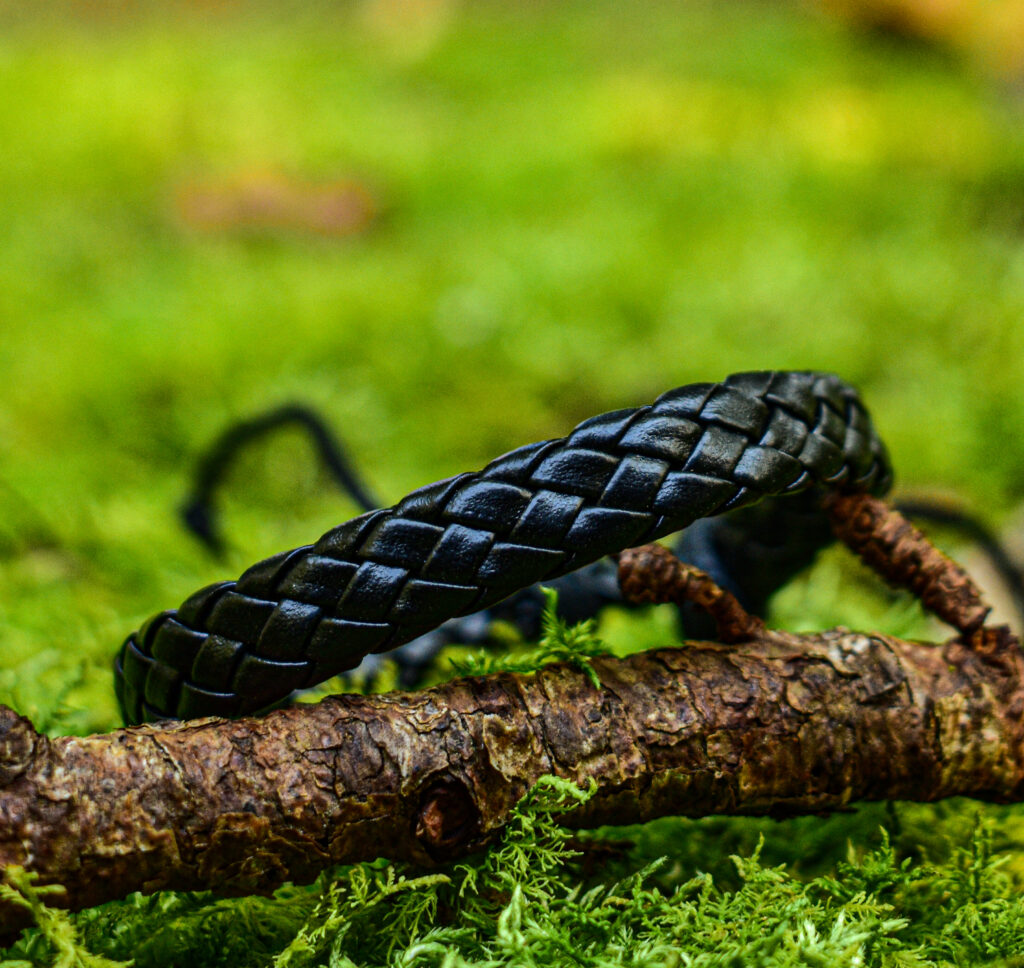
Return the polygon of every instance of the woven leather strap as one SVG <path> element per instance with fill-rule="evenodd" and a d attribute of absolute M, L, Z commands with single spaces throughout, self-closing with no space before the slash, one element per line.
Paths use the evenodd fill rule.
<path fill-rule="evenodd" d="M 366 513 L 326 533 L 316 544 L 280 554 L 252 566 L 237 581 L 217 583 L 194 594 L 177 609 L 160 613 L 126 641 L 116 661 L 117 694 L 127 722 L 207 715 L 236 716 L 263 710 L 292 693 L 356 666 L 365 655 L 393 648 L 453 617 L 483 609 L 525 586 L 570 572 L 607 554 L 678 531 L 698 518 L 748 506 L 766 497 L 828 486 L 884 493 L 892 483 L 887 456 L 855 391 L 832 374 L 758 371 L 731 376 L 722 383 L 698 383 L 667 392 L 651 406 L 612 412 L 584 421 L 566 437 L 524 446 L 499 458 L 477 473 L 468 473 L 415 490 L 392 508 Z"/>

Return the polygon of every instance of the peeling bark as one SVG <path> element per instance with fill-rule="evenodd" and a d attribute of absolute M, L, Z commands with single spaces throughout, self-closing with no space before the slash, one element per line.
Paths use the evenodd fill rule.
<path fill-rule="evenodd" d="M 550 666 L 528 676 L 506 674 L 458 680 L 420 692 L 329 698 L 317 704 L 238 721 L 208 720 L 138 727 L 90 737 L 45 738 L 10 710 L 0 708 L 0 865 L 19 864 L 67 887 L 62 903 L 77 909 L 136 891 L 215 889 L 228 895 L 269 891 L 286 880 L 309 881 L 327 865 L 383 856 L 428 865 L 484 846 L 500 831 L 512 806 L 541 775 L 556 774 L 583 784 L 595 779 L 598 793 L 569 819 L 578 826 L 633 823 L 668 814 L 791 814 L 833 810 L 859 798 L 930 800 L 961 794 L 1007 803 L 1024 797 L 1024 660 L 1017 640 L 1004 628 L 985 630 L 972 641 L 930 645 L 837 630 L 810 637 L 766 632 L 740 645 L 701 643 L 593 663 L 601 688 L 572 666 Z M 21 912 L 7 908 L 0 923 L 13 928 Z"/>

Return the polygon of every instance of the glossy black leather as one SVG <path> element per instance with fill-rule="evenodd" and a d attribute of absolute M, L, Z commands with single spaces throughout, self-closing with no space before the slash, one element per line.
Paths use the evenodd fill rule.
<path fill-rule="evenodd" d="M 697 519 L 749 507 L 767 497 L 836 486 L 885 493 L 892 481 L 887 456 L 855 391 L 832 374 L 757 371 L 668 391 L 651 406 L 603 414 L 583 422 L 564 438 L 527 445 L 496 459 L 483 469 L 420 488 L 391 508 L 366 513 L 324 534 L 317 543 L 274 556 L 249 568 L 236 582 L 222 582 L 196 592 L 176 610 L 160 613 L 127 640 L 115 661 L 118 696 L 127 722 L 208 715 L 235 716 L 266 709 L 291 693 L 354 667 L 369 653 L 385 651 L 435 628 L 447 619 L 489 607 L 528 585 L 574 571 L 605 555 L 678 531 Z M 737 515 L 735 527 L 718 535 L 717 555 L 739 560 L 745 541 L 780 550 L 775 569 L 792 573 L 830 539 L 823 524 L 806 514 L 806 499 L 794 509 L 807 524 L 796 553 L 787 553 L 784 520 L 768 505 Z M 756 570 L 745 578 L 752 595 L 761 595 Z"/>

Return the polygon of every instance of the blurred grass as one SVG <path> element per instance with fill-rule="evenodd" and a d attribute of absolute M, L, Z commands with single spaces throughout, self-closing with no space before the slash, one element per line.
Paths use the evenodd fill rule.
<path fill-rule="evenodd" d="M 77 7 L 4 9 L 0 20 L 0 378 L 0 648 L 23 707 L 46 708 L 56 688 L 39 671 L 89 664 L 79 691 L 80 729 L 115 722 L 107 669 L 112 649 L 142 618 L 262 556 L 314 537 L 352 512 L 316 474 L 302 441 L 286 438 L 244 459 L 227 498 L 227 525 L 236 545 L 227 566 L 211 562 L 178 528 L 173 515 L 197 450 L 231 419 L 288 399 L 309 400 L 333 418 L 377 489 L 389 499 L 430 480 L 478 465 L 516 444 L 558 434 L 598 410 L 641 403 L 672 386 L 750 367 L 833 369 L 861 387 L 892 450 L 901 484 L 956 492 L 997 522 L 1024 497 L 1024 388 L 1019 377 L 1024 356 L 1024 145 L 1020 105 L 936 53 L 866 38 L 785 4 L 597 3 L 457 5 L 421 3 L 129 7 L 100 16 Z M 386 210 L 369 233 L 340 242 L 288 233 L 202 233 L 180 222 L 173 200 L 182 183 L 257 170 L 308 180 L 361 176 Z"/>

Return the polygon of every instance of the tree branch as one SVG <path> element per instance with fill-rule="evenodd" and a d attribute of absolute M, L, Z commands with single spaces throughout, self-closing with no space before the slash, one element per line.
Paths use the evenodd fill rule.
<path fill-rule="evenodd" d="M 136 727 L 98 736 L 47 738 L 10 710 L 0 706 L 0 865 L 18 864 L 67 889 L 56 902 L 76 909 L 136 891 L 213 889 L 228 894 L 268 892 L 286 880 L 310 881 L 326 866 L 384 856 L 430 866 L 484 846 L 499 833 L 514 803 L 545 773 L 596 786 L 596 794 L 568 820 L 579 826 L 641 822 L 661 815 L 756 814 L 784 815 L 833 810 L 859 799 L 933 800 L 958 794 L 1002 802 L 1024 799 L 1024 655 L 1009 629 L 981 627 L 939 646 L 840 630 L 806 636 L 768 631 L 691 570 L 684 581 L 662 577 L 672 594 L 702 600 L 718 616 L 733 644 L 698 642 L 628 657 L 591 659 L 600 687 L 573 665 L 549 665 L 530 675 L 502 674 L 457 680 L 420 692 L 331 697 L 319 703 L 237 721 L 210 719 Z M 18 926 L 21 909 L 0 907 L 0 928 Z M 674 568 L 645 548 L 634 559 Z M 933 561 L 932 579 L 952 574 Z"/>
<path fill-rule="evenodd" d="M 455 681 L 420 692 L 328 698 L 315 706 L 277 711 L 262 719 L 200 721 L 133 728 L 97 736 L 47 739 L 10 710 L 0 709 L 0 865 L 19 864 L 67 887 L 63 903 L 78 909 L 135 891 L 214 889 L 229 894 L 269 891 L 286 880 L 308 881 L 327 865 L 382 856 L 428 864 L 481 847 L 499 832 L 513 804 L 545 773 L 597 784 L 597 793 L 572 820 L 578 825 L 633 823 L 668 814 L 790 814 L 832 810 L 858 799 L 932 800 L 959 794 L 1006 802 L 1024 794 L 1024 663 L 1017 640 L 1004 629 L 988 630 L 976 648 L 957 640 L 934 646 L 841 631 L 806 637 L 767 632 L 743 645 L 700 643 L 628 657 L 593 659 L 600 690 L 580 670 L 557 664 L 527 676 L 504 674 Z M 18 912 L 0 911 L 12 924 Z"/>

